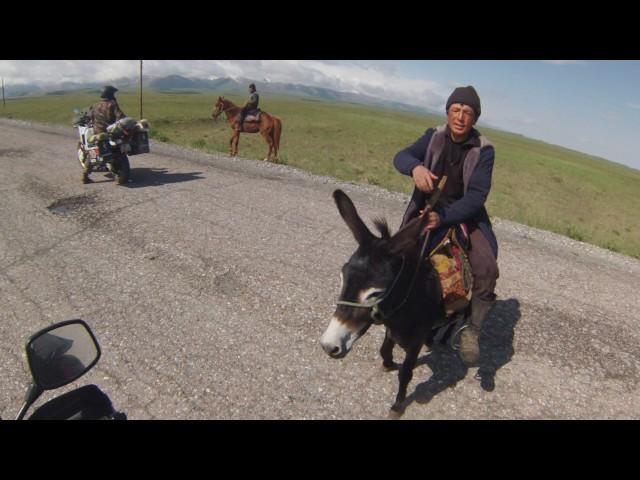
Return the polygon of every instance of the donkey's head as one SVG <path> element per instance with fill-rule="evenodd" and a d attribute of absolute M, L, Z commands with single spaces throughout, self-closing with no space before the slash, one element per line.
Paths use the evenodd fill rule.
<path fill-rule="evenodd" d="M 336 190 L 333 196 L 342 217 L 352 232 L 358 244 L 358 248 L 346 264 L 341 269 L 341 289 L 337 307 L 328 327 L 322 336 L 320 341 L 324 350 L 333 358 L 342 358 L 349 352 L 355 341 L 363 335 L 374 322 L 381 323 L 380 317 L 375 314 L 377 305 L 393 288 L 409 260 L 417 256 L 419 248 L 419 235 L 426 223 L 426 218 L 413 220 L 404 228 L 392 236 L 385 220 L 376 220 L 375 224 L 382 237 L 374 236 L 361 219 L 349 197 L 340 190 Z"/>

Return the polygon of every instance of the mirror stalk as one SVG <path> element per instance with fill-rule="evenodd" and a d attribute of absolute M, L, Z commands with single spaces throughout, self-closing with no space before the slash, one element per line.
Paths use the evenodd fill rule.
<path fill-rule="evenodd" d="M 22 420 L 26 413 L 29 407 L 37 400 L 44 390 L 36 384 L 32 383 L 29 388 L 26 394 L 25 398 L 25 402 L 17 416 L 15 420 Z"/>

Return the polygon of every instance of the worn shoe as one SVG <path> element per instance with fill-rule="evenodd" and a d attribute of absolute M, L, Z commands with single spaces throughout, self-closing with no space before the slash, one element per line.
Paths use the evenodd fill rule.
<path fill-rule="evenodd" d="M 463 361 L 469 366 L 477 363 L 480 355 L 479 346 L 478 342 L 482 325 L 486 317 L 496 302 L 472 298 L 471 313 L 467 321 L 467 327 L 460 333 L 460 354 Z"/>
<path fill-rule="evenodd" d="M 469 366 L 477 363 L 480 355 L 478 339 L 479 339 L 479 329 L 473 325 L 469 325 L 460 333 L 460 345 L 459 349 L 462 360 Z"/>

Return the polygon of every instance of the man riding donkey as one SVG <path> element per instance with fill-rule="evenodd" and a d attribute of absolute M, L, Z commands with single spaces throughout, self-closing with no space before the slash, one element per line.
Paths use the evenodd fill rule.
<path fill-rule="evenodd" d="M 468 256 L 473 274 L 471 307 L 465 318 L 466 327 L 460 333 L 460 354 L 464 362 L 469 366 L 477 363 L 479 356 L 478 340 L 483 321 L 495 303 L 496 296 L 494 292 L 499 272 L 497 262 L 498 244 L 484 205 L 490 191 L 495 149 L 474 127 L 481 113 L 480 98 L 472 86 L 456 88 L 446 102 L 447 123 L 436 128 L 429 128 L 414 144 L 399 152 L 394 159 L 394 165 L 398 171 L 413 178 L 415 188 L 402 222 L 402 227 L 422 212 L 434 190 L 435 181 L 446 175 L 447 180 L 436 207 L 428 213 L 427 229 L 437 232 L 463 223 L 468 233 Z"/>
<path fill-rule="evenodd" d="M 245 105 L 242 109 L 239 115 L 239 119 L 236 126 L 236 130 L 239 132 L 243 131 L 244 120 L 248 114 L 253 113 L 258 110 L 259 100 L 259 94 L 257 93 L 255 84 L 251 83 L 249 87 L 250 96 Z"/>

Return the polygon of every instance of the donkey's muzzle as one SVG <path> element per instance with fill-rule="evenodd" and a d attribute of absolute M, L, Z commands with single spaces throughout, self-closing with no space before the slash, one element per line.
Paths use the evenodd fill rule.
<path fill-rule="evenodd" d="M 329 325 L 320 340 L 321 346 L 327 354 L 333 358 L 341 358 L 347 355 L 354 343 L 368 328 L 367 326 L 359 331 L 350 330 L 338 317 L 334 316 L 331 320 Z"/>
<path fill-rule="evenodd" d="M 336 359 L 344 357 L 348 352 L 346 349 L 341 346 L 334 343 L 326 343 L 321 341 L 322 348 L 331 357 Z"/>

